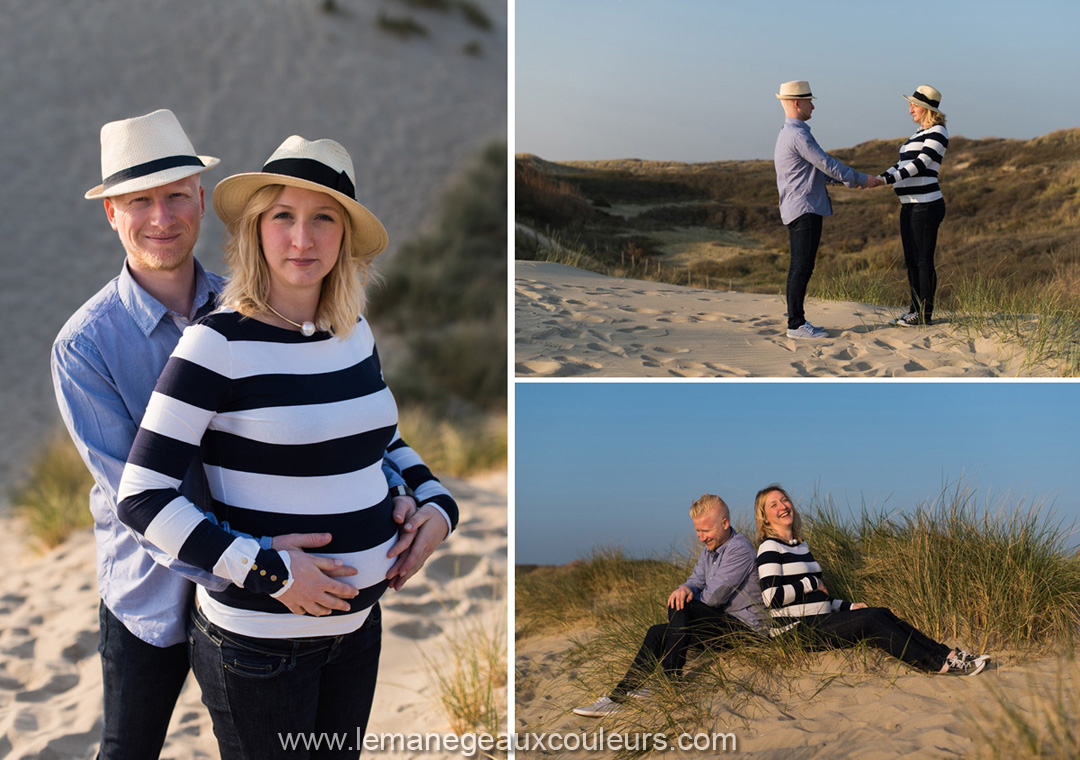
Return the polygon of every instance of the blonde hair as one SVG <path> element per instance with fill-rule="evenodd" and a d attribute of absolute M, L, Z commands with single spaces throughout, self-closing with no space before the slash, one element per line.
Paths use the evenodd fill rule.
<path fill-rule="evenodd" d="M 730 515 L 728 507 L 721 497 L 710 494 L 704 494 L 694 501 L 689 511 L 691 519 L 697 519 L 715 510 L 720 509 L 720 519 L 730 519 Z"/>
<path fill-rule="evenodd" d="M 227 225 L 227 241 L 224 248 L 224 260 L 228 269 L 229 280 L 221 296 L 221 303 L 246 316 L 271 313 L 268 302 L 270 282 L 269 269 L 261 249 L 260 222 L 263 214 L 274 206 L 286 185 L 274 184 L 264 186 L 254 193 L 238 216 Z M 376 253 L 361 254 L 355 248 L 356 236 L 348 213 L 341 207 L 344 224 L 340 251 L 334 266 L 324 278 L 315 322 L 336 337 L 348 337 L 353 332 L 365 303 L 365 285 Z"/>
<path fill-rule="evenodd" d="M 922 128 L 926 129 L 936 125 L 946 126 L 946 116 L 942 113 L 933 111 L 929 109 L 925 109 L 925 113 L 921 123 Z"/>
<path fill-rule="evenodd" d="M 768 523 L 765 513 L 766 496 L 773 492 L 780 492 L 790 502 L 793 517 L 792 536 L 797 542 L 802 540 L 801 526 L 802 528 L 801 518 L 791 498 L 784 488 L 775 482 L 759 491 L 756 496 L 754 509 L 756 528 L 756 537 L 759 544 L 767 538 L 779 538 Z"/>

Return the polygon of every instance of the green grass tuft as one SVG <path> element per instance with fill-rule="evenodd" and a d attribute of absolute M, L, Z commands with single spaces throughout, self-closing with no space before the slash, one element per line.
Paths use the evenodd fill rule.
<path fill-rule="evenodd" d="M 44 549 L 60 545 L 71 533 L 94 524 L 87 501 L 94 482 L 67 433 L 57 433 L 32 465 L 26 481 L 15 490 L 11 497 L 16 513 L 26 520 L 30 534 Z"/>

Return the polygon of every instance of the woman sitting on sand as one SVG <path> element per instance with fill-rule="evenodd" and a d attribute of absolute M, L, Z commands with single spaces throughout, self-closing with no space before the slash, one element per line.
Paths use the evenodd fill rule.
<path fill-rule="evenodd" d="M 439 541 L 458 519 L 455 501 L 399 436 L 397 406 L 383 379 L 371 329 L 361 314 L 364 278 L 373 259 L 388 243 L 380 220 L 355 200 L 353 163 L 338 142 L 289 137 L 260 172 L 231 176 L 217 185 L 212 199 L 230 234 L 225 256 L 231 278 L 219 301 L 224 306 L 186 330 L 164 369 L 139 429 L 120 486 L 120 518 L 166 552 L 233 582 L 221 593 L 199 588 L 189 633 L 191 664 L 210 712 L 223 760 L 292 756 L 279 741 L 279 733 L 362 736 L 373 700 L 381 641 L 379 601 L 395 560 L 386 556 L 399 531 L 381 465 L 384 451 L 401 469 L 421 508 L 408 519 Z M 256 541 L 227 534 L 175 489 L 191 461 L 201 455 L 212 497 L 211 512 L 253 536 L 329 532 L 324 561 L 355 568 L 348 600 L 324 593 L 308 602 L 297 597 L 303 565 L 290 559 L 290 552 L 261 549 Z"/>
<path fill-rule="evenodd" d="M 797 627 L 810 631 L 829 648 L 845 648 L 864 641 L 878 647 L 915 668 L 928 673 L 955 675 L 975 675 L 982 671 L 990 659 L 988 655 L 975 655 L 935 642 L 885 608 L 831 598 L 823 582 L 821 566 L 816 562 L 801 535 L 801 519 L 786 491 L 776 483 L 758 491 L 755 502 L 755 515 L 758 543 L 757 564 L 764 605 L 772 614 L 775 636 Z"/>

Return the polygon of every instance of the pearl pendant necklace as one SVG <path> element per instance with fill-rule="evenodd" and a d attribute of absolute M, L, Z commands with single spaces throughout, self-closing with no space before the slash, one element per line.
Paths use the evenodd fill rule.
<path fill-rule="evenodd" d="M 267 308 L 278 317 L 292 325 L 299 328 L 303 336 L 310 337 L 315 333 L 316 329 L 315 324 L 310 321 L 306 321 L 301 324 L 285 317 L 278 312 L 271 306 L 267 303 Z"/>

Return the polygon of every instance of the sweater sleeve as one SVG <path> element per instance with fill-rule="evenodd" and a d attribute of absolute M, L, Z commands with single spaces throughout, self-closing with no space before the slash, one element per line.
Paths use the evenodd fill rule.
<path fill-rule="evenodd" d="M 184 474 L 197 454 L 201 439 L 228 396 L 230 384 L 228 340 L 206 325 L 195 325 L 186 329 L 157 383 L 132 446 L 118 489 L 118 515 L 127 527 L 172 556 L 257 593 L 280 594 L 290 586 L 287 554 L 261 548 L 257 540 L 233 534 L 217 525 L 178 490 Z"/>
<path fill-rule="evenodd" d="M 816 592 L 820 586 L 820 579 L 812 574 L 802 574 L 795 576 L 789 576 L 784 574 L 784 550 L 778 542 L 772 539 L 766 539 L 759 546 L 756 559 L 764 606 L 771 609 L 780 609 L 792 605 L 804 603 L 809 595 Z M 824 598 L 822 593 L 817 599 Z"/>
<path fill-rule="evenodd" d="M 937 175 L 945 155 L 949 140 L 946 128 L 942 125 L 936 125 L 915 134 L 904 146 L 917 141 L 922 143 L 915 155 L 911 157 L 903 148 L 901 160 L 887 170 L 881 175 L 889 185 L 902 180 L 920 176 Z"/>

